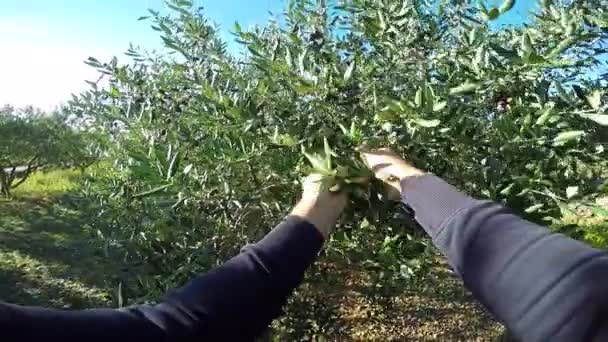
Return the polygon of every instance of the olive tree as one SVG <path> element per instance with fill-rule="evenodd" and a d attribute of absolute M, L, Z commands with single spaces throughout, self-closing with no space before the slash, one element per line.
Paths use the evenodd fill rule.
<path fill-rule="evenodd" d="M 66 109 L 76 115 L 93 115 L 103 127 L 120 122 L 121 129 L 109 132 L 113 143 L 108 145 L 108 167 L 94 169 L 86 191 L 103 205 L 100 213 L 111 225 L 99 233 L 113 245 L 119 245 L 128 260 L 148 265 L 156 275 L 139 279 L 144 295 L 153 295 L 229 257 L 243 244 L 259 238 L 286 213 L 298 194 L 298 180 L 308 172 L 322 173 L 334 178 L 335 190 L 350 191 L 353 202 L 324 253 L 359 262 L 372 271 L 381 268 L 384 280 L 409 278 L 424 267 L 429 243 L 404 212 L 383 201 L 381 190 L 362 165 L 356 149 L 361 146 L 389 146 L 419 166 L 446 179 L 472 195 L 501 202 L 530 219 L 560 218 L 560 206 L 572 197 L 595 196 L 606 169 L 605 74 L 598 73 L 606 49 L 608 12 L 593 2 L 554 3 L 544 0 L 529 24 L 518 27 L 492 27 L 493 20 L 508 13 L 514 1 L 504 1 L 499 7 L 473 6 L 467 1 L 433 1 L 353 0 L 331 6 L 325 1 L 291 0 L 280 20 L 246 30 L 236 24 L 233 30 L 236 39 L 245 49 L 245 55 L 231 55 L 203 13 L 186 0 L 171 0 L 167 15 L 151 10 L 148 19 L 166 47 L 164 54 L 154 54 L 132 47 L 126 53 L 132 62 L 122 64 L 115 58 L 104 63 L 92 57 L 87 61 L 109 83 L 92 83 L 92 88 L 70 103 Z"/>
<path fill-rule="evenodd" d="M 6 106 L 0 114 L 0 193 L 5 196 L 10 196 L 11 190 L 24 183 L 33 172 L 43 167 L 75 165 L 90 161 L 95 155 L 88 152 L 84 132 L 79 132 L 67 125 L 56 114 L 47 114 L 29 107 L 23 110 L 17 110 Z"/>

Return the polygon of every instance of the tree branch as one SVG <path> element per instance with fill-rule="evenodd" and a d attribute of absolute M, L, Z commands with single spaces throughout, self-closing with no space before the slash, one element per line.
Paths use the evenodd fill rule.
<path fill-rule="evenodd" d="M 38 155 L 36 155 L 28 162 L 26 170 L 24 175 L 14 184 L 12 184 L 15 178 L 13 175 L 9 182 L 9 186 L 12 190 L 13 189 L 25 182 L 32 172 L 33 171 L 37 169 L 40 165 L 33 165 L 33 164 L 36 160 L 38 157 Z M 14 175 L 14 172 L 16 168 L 16 166 L 15 166 L 12 173 L 10 173 Z"/>

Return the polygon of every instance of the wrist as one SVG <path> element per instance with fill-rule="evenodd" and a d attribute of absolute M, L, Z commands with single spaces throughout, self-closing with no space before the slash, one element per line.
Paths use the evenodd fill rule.
<path fill-rule="evenodd" d="M 426 174 L 426 172 L 406 164 L 402 164 L 404 165 L 399 165 L 397 175 L 396 175 L 400 182 L 401 181 L 413 177 L 421 176 Z"/>
<path fill-rule="evenodd" d="M 316 196 L 306 196 L 301 199 L 290 214 L 299 217 L 311 223 L 322 235 L 325 240 L 334 229 L 338 218 L 346 205 L 346 198 L 340 195 L 326 194 L 326 196 L 330 196 L 335 198 L 329 198 L 322 195 Z"/>

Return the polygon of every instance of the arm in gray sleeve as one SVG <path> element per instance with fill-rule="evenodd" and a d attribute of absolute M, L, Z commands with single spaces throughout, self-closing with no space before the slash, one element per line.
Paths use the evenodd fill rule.
<path fill-rule="evenodd" d="M 138 305 L 120 310 L 100 309 L 72 311 L 20 306 L 0 302 L 0 324 L 2 341 L 83 341 L 92 342 L 147 341 L 252 341 L 261 335 L 275 317 L 279 316 L 288 297 L 300 283 L 308 266 L 313 263 L 323 243 L 323 238 L 313 225 L 298 217 L 290 216 L 263 239 L 217 268 L 199 276 L 155 305 Z"/>
<path fill-rule="evenodd" d="M 508 209 L 489 201 L 478 201 L 463 194 L 439 178 L 431 175 L 403 179 L 402 184 L 403 201 L 413 210 L 417 221 L 431 237 L 434 243 L 448 258 L 449 262 L 460 275 L 465 285 L 484 306 L 510 329 L 515 336 L 525 341 L 590 341 L 608 337 L 608 256 L 606 252 L 594 249 L 578 241 L 551 232 L 545 228 L 527 221 L 511 213 Z"/>

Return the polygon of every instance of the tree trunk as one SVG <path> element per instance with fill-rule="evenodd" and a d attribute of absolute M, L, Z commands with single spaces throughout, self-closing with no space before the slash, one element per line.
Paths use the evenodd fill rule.
<path fill-rule="evenodd" d="M 0 172 L 0 194 L 4 196 L 5 197 L 10 197 L 10 189 L 9 178 L 7 174 L 5 173 L 3 169 L 1 169 Z"/>

